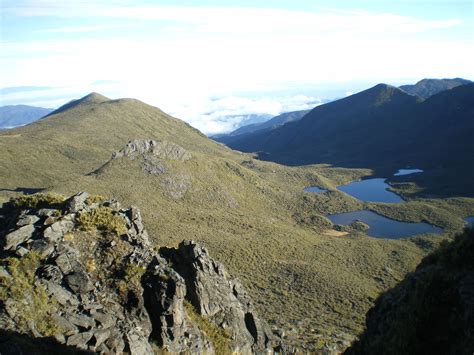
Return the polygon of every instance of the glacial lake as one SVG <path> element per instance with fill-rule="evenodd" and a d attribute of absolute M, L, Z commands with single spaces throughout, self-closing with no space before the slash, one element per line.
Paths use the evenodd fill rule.
<path fill-rule="evenodd" d="M 387 190 L 390 186 L 386 183 L 384 178 L 374 178 L 365 180 L 352 182 L 346 185 L 342 185 L 337 187 L 338 190 L 350 195 L 351 196 L 362 201 L 371 202 L 377 202 L 396 203 L 403 202 L 403 199 L 398 195 L 392 192 Z"/>
<path fill-rule="evenodd" d="M 383 216 L 368 210 L 361 210 L 352 212 L 329 215 L 327 217 L 333 224 L 348 225 L 357 220 L 364 222 L 370 227 L 366 233 L 370 236 L 375 237 L 393 239 L 398 239 L 424 233 L 432 233 L 439 234 L 443 232 L 443 229 L 424 222 L 418 223 L 401 222 Z"/>
<path fill-rule="evenodd" d="M 469 216 L 465 218 L 464 219 L 466 227 L 474 227 L 474 216 Z"/>
<path fill-rule="evenodd" d="M 314 186 L 310 186 L 305 188 L 304 189 L 305 192 L 322 193 L 327 191 L 328 190 L 324 189 Z"/>
<path fill-rule="evenodd" d="M 401 176 L 408 175 L 416 173 L 420 173 L 424 172 L 423 170 L 419 169 L 400 169 L 393 175 L 396 176 Z"/>

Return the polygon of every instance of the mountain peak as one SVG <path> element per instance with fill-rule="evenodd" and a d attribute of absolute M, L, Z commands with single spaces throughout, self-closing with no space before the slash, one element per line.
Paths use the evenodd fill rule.
<path fill-rule="evenodd" d="M 352 96 L 355 99 L 362 100 L 360 101 L 366 104 L 372 103 L 370 105 L 377 107 L 385 104 L 389 102 L 405 102 L 405 103 L 418 101 L 416 100 L 420 99 L 394 86 L 384 83 L 380 83 L 371 88 L 368 89 Z"/>
<path fill-rule="evenodd" d="M 75 107 L 81 104 L 100 104 L 105 102 L 110 101 L 110 99 L 96 92 L 91 92 L 91 93 L 79 99 L 73 100 L 60 107 L 54 111 L 49 114 L 48 116 L 62 112 Z"/>
<path fill-rule="evenodd" d="M 105 101 L 110 101 L 110 99 L 96 92 L 91 92 L 91 93 L 87 95 L 82 98 L 77 100 L 79 102 L 98 103 L 107 102 Z"/>

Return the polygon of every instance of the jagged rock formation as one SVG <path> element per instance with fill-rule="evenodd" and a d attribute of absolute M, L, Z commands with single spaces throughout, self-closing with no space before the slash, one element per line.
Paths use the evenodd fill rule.
<path fill-rule="evenodd" d="M 28 335 L 32 341 L 49 336 L 55 338 L 56 344 L 49 344 L 46 352 L 58 351 L 61 346 L 107 354 L 113 353 L 152 354 L 155 346 L 172 353 L 219 353 L 223 352 L 256 353 L 270 352 L 279 349 L 279 341 L 271 333 L 267 325 L 256 316 L 251 300 L 239 282 L 229 277 L 222 265 L 211 258 L 206 250 L 193 242 L 182 242 L 177 249 L 163 248 L 157 253 L 151 246 L 138 209 L 134 207 L 123 209 L 117 201 L 104 201 L 99 197 L 80 193 L 64 201 L 59 196 L 43 195 L 30 195 L 11 202 L 0 211 L 0 239 L 2 251 L 0 255 L 0 347 L 3 353 L 15 354 L 25 352 L 31 344 L 18 340 L 20 335 Z"/>
<path fill-rule="evenodd" d="M 474 229 L 470 229 L 458 236 L 453 242 L 442 245 L 438 251 L 425 258 L 414 273 L 409 274 L 398 286 L 379 297 L 374 307 L 368 312 L 366 321 L 367 329 L 358 342 L 345 352 L 349 355 L 394 354 L 461 354 L 472 355 L 474 350 Z"/>
<path fill-rule="evenodd" d="M 170 160 L 185 161 L 191 159 L 192 155 L 179 145 L 166 141 L 160 141 L 140 139 L 135 139 L 128 142 L 126 146 L 117 152 L 113 152 L 111 159 L 101 167 L 91 174 L 96 174 L 103 170 L 108 165 L 118 159 L 125 158 L 132 160 L 139 160 L 143 171 L 150 174 L 157 175 L 164 174 L 167 170 L 162 161 Z"/>

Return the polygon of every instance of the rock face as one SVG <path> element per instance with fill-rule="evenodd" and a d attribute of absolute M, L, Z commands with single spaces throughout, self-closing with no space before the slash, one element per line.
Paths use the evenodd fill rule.
<path fill-rule="evenodd" d="M 53 336 L 57 347 L 66 347 L 107 354 L 150 354 L 157 347 L 172 353 L 220 353 L 224 343 L 226 352 L 251 353 L 266 353 L 281 350 L 279 340 L 272 335 L 267 325 L 257 317 L 250 298 L 238 281 L 230 278 L 221 265 L 210 257 L 207 250 L 192 242 L 182 242 L 177 249 L 162 248 L 158 253 L 152 249 L 138 209 L 134 207 L 124 209 L 115 201 L 102 201 L 81 192 L 46 212 L 42 209 L 8 205 L 0 211 L 0 238 L 3 251 L 0 255 L 0 330 L 8 335 L 0 334 L 0 348 L 13 349 L 10 353 L 27 352 L 32 346 L 17 340 L 27 335 L 30 340 L 43 339 L 47 336 Z"/>
<path fill-rule="evenodd" d="M 163 174 L 167 170 L 160 161 L 172 160 L 185 161 L 191 159 L 192 155 L 179 145 L 170 142 L 164 141 L 144 140 L 136 139 L 128 142 L 126 146 L 112 155 L 112 160 L 121 158 L 136 159 L 140 159 L 142 168 L 147 173 L 156 175 Z"/>
<path fill-rule="evenodd" d="M 233 351 L 239 353 L 249 353 L 260 352 L 277 347 L 277 343 L 271 341 L 273 337 L 268 326 L 257 318 L 250 298 L 239 281 L 230 278 L 221 264 L 211 258 L 207 250 L 191 241 L 184 241 L 175 249 L 162 249 L 162 253 L 171 261 L 177 271 L 185 280 L 188 293 L 188 299 L 200 315 L 217 327 L 225 329 L 229 335 L 230 345 Z"/>

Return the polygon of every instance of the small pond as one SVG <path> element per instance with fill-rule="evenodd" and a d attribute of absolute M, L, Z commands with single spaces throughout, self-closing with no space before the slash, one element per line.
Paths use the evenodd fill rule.
<path fill-rule="evenodd" d="M 305 192 L 322 193 L 327 191 L 328 190 L 324 189 L 314 186 L 310 186 L 305 188 L 304 189 Z"/>
<path fill-rule="evenodd" d="M 370 236 L 383 238 L 396 239 L 413 236 L 413 235 L 425 233 L 434 233 L 439 234 L 443 232 L 443 229 L 424 222 L 418 223 L 401 222 L 383 216 L 368 210 L 362 210 L 358 211 L 329 215 L 327 217 L 333 224 L 348 225 L 357 220 L 364 222 L 370 227 L 366 233 Z"/>
<path fill-rule="evenodd" d="M 338 190 L 346 193 L 353 197 L 362 201 L 371 202 L 377 202 L 396 203 L 403 202 L 402 198 L 396 194 L 392 192 L 387 190 L 390 186 L 386 183 L 384 178 L 374 178 L 365 180 L 352 182 L 346 185 L 342 185 L 337 187 Z"/>
<path fill-rule="evenodd" d="M 464 219 L 466 228 L 467 227 L 474 227 L 474 216 L 469 216 L 465 218 Z"/>
<path fill-rule="evenodd" d="M 395 173 L 394 176 L 401 176 L 408 175 L 416 173 L 421 173 L 424 171 L 420 169 L 399 169 L 398 172 Z"/>

